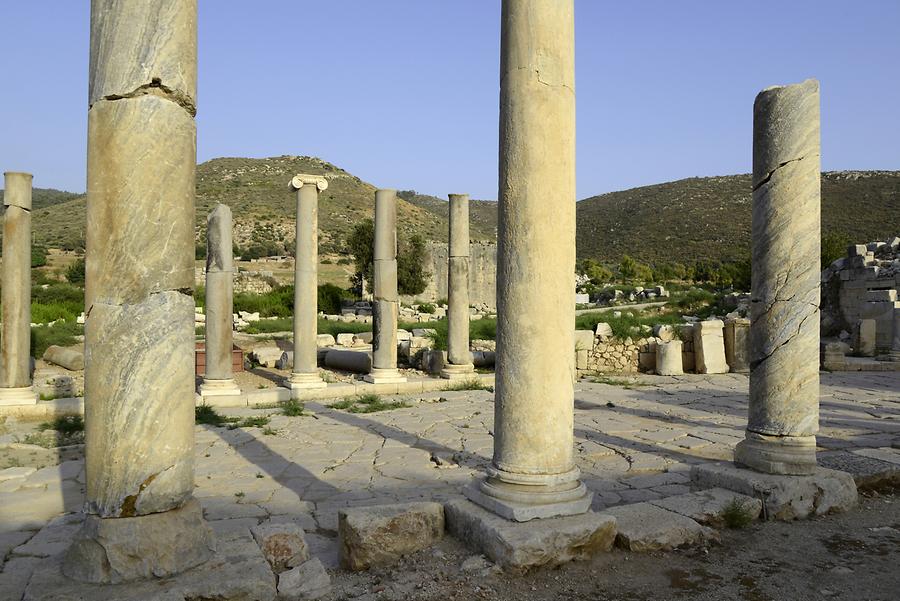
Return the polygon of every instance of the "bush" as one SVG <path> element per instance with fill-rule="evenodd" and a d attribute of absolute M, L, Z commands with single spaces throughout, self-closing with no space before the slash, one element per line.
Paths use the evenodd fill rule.
<path fill-rule="evenodd" d="M 77 259 L 66 269 L 65 274 L 66 278 L 69 283 L 83 287 L 85 282 L 85 259 L 81 257 Z"/>
<path fill-rule="evenodd" d="M 47 251 L 45 247 L 39 246 L 32 246 L 31 253 L 31 266 L 32 268 L 45 266 L 47 263 Z"/>
<path fill-rule="evenodd" d="M 400 294 L 409 295 L 419 294 L 425 290 L 431 274 L 425 269 L 425 242 L 421 235 L 416 234 L 404 239 L 398 246 L 397 262 L 398 278 L 398 290 Z M 373 281 L 374 269 L 374 256 L 373 256 L 375 229 L 373 220 L 367 219 L 357 225 L 347 239 L 347 246 L 354 259 L 355 270 L 354 285 L 358 290 L 362 277 L 371 285 Z"/>
<path fill-rule="evenodd" d="M 76 336 L 83 334 L 83 327 L 73 321 L 69 321 L 47 326 L 36 326 L 31 329 L 31 343 L 32 355 L 35 357 L 41 357 L 48 347 L 52 345 L 65 346 L 71 346 L 77 343 Z"/>
<path fill-rule="evenodd" d="M 351 293 L 335 285 L 326 283 L 318 286 L 317 299 L 318 310 L 327 314 L 340 314 L 342 300 L 352 298 Z"/>
<path fill-rule="evenodd" d="M 425 314 L 434 314 L 436 309 L 435 305 L 430 303 L 424 303 L 419 305 L 418 312 Z"/>
<path fill-rule="evenodd" d="M 234 312 L 244 311 L 253 313 L 258 311 L 262 317 L 291 317 L 293 313 L 293 296 L 294 290 L 293 286 L 280 286 L 265 294 L 241 293 L 235 294 L 233 302 Z"/>
<path fill-rule="evenodd" d="M 293 328 L 293 322 L 292 318 L 279 318 L 273 319 L 262 320 L 255 322 L 251 322 L 243 331 L 249 334 L 257 334 L 283 332 L 290 332 Z"/>
<path fill-rule="evenodd" d="M 841 234 L 834 232 L 829 232 L 821 238 L 821 269 L 823 270 L 830 266 L 834 261 L 845 256 L 848 248 L 851 243 L 850 237 L 845 234 Z"/>

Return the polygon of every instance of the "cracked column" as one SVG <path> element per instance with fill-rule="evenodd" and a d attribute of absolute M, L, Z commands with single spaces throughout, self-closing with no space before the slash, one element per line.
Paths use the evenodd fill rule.
<path fill-rule="evenodd" d="M 196 48 L 196 0 L 146 0 L 139 2 L 92 0 L 87 179 L 85 373 L 86 471 L 85 523 L 65 557 L 63 572 L 72 579 L 97 583 L 113 583 L 175 574 L 204 562 L 212 555 L 213 539 L 192 492 L 194 484 L 194 325 L 193 321 L 194 243 Z"/>
<path fill-rule="evenodd" d="M 502 8 L 500 122 L 497 365 L 496 377 L 494 455 L 485 479 L 465 489 L 470 500 L 510 520 L 521 520 L 585 513 L 592 501 L 574 462 L 574 345 L 575 186 L 574 0 L 504 0 Z"/>
<path fill-rule="evenodd" d="M 397 203 L 396 190 L 381 189 L 375 192 L 374 279 L 373 323 L 373 366 L 365 380 L 371 383 L 394 383 L 405 382 L 406 378 L 401 376 L 397 368 L 397 328 L 399 304 L 397 276 L 397 234 L 396 221 Z"/>
<path fill-rule="evenodd" d="M 205 346 L 206 360 L 204 380 L 199 390 L 203 397 L 212 396 L 232 396 L 242 394 L 234 379 L 232 361 L 233 337 L 233 288 L 232 211 L 227 205 L 218 204 L 207 217 L 207 248 L 205 306 Z"/>
<path fill-rule="evenodd" d="M 774 87 L 762 91 L 755 100 L 753 141 L 752 276 L 750 382 L 749 416 L 746 437 L 735 449 L 735 462 L 762 472 L 776 474 L 810 474 L 816 470 L 815 435 L 818 430 L 819 394 L 820 208 L 820 136 L 819 85 L 814 79 L 799 84 Z"/>
<path fill-rule="evenodd" d="M 317 235 L 318 193 L 328 188 L 327 180 L 323 176 L 307 175 L 297 175 L 291 179 L 291 187 L 297 191 L 294 296 L 294 319 L 293 323 L 294 357 L 293 369 L 286 386 L 292 390 L 323 388 L 328 385 L 320 378 L 317 363 L 317 303 L 318 269 Z"/>
<path fill-rule="evenodd" d="M 441 372 L 441 376 L 446 379 L 464 379 L 472 377 L 475 371 L 469 346 L 469 247 L 469 197 L 465 194 L 449 194 L 449 242 L 448 275 L 448 310 L 447 314 L 448 326 L 447 362 Z"/>
<path fill-rule="evenodd" d="M 4 205 L 2 259 L 2 331 L 0 339 L 0 405 L 36 404 L 37 398 L 32 385 L 31 366 L 31 315 L 30 311 L 31 293 L 31 243 L 32 175 L 27 173 L 5 172 L 4 177 Z"/>

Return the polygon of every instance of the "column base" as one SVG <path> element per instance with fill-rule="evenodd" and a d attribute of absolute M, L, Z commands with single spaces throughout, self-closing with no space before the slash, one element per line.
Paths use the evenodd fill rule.
<path fill-rule="evenodd" d="M 23 405 L 33 405 L 38 403 L 38 396 L 35 392 L 32 385 L 27 387 L 5 388 L 0 388 L 0 406 Z"/>
<path fill-rule="evenodd" d="M 816 451 L 816 440 L 815 436 L 796 437 L 792 436 L 773 436 L 747 431 L 745 439 L 736 445 L 734 453 L 734 460 L 735 464 L 753 469 L 762 473 L 788 475 L 808 475 L 813 473 L 817 470 Z"/>
<path fill-rule="evenodd" d="M 201 564 L 210 559 L 215 551 L 214 535 L 203 519 L 201 504 L 195 499 L 191 499 L 181 507 L 165 512 L 125 518 L 104 518 L 94 515 L 87 515 L 83 525 L 64 557 L 62 571 L 67 577 L 77 581 L 102 584 L 111 584 L 172 576 Z"/>
<path fill-rule="evenodd" d="M 327 387 L 327 383 L 321 379 L 318 372 L 312 373 L 304 373 L 294 372 L 285 380 L 285 387 L 291 390 L 318 389 Z"/>
<path fill-rule="evenodd" d="M 576 468 L 565 474 L 542 476 L 506 473 L 492 467 L 487 470 L 487 477 L 479 477 L 463 490 L 464 495 L 472 502 L 508 520 L 522 522 L 538 519 L 577 515 L 587 512 L 591 506 L 593 495 L 579 479 L 580 471 Z"/>
<path fill-rule="evenodd" d="M 218 380 L 204 379 L 199 389 L 201 397 L 216 396 L 237 396 L 243 394 L 240 388 L 236 383 L 234 379 Z"/>
<path fill-rule="evenodd" d="M 446 363 L 440 373 L 441 378 L 451 380 L 466 380 L 472 378 L 475 373 L 474 364 L 458 365 Z"/>
<path fill-rule="evenodd" d="M 364 377 L 364 381 L 375 384 L 379 384 L 402 383 L 407 381 L 407 378 L 401 375 L 398 369 L 394 368 L 374 368 Z"/>

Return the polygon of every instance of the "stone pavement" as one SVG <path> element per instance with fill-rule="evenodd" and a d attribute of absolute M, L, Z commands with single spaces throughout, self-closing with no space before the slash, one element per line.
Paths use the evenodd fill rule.
<path fill-rule="evenodd" d="M 492 450 L 493 393 L 485 391 L 429 393 L 405 399 L 411 407 L 368 414 L 354 414 L 328 407 L 327 402 L 307 403 L 304 417 L 285 417 L 276 409 L 228 411 L 230 415 L 272 415 L 268 427 L 231 429 L 196 426 L 196 493 L 214 530 L 224 534 L 265 521 L 294 521 L 305 529 L 312 551 L 330 568 L 337 567 L 337 510 L 342 507 L 461 497 L 461 487 L 489 464 Z M 745 437 L 748 378 L 743 375 L 728 375 L 641 376 L 625 379 L 582 380 L 576 387 L 575 435 L 577 460 L 587 486 L 596 492 L 594 509 L 653 500 L 688 492 L 690 465 L 731 458 L 734 445 Z M 0 470 L 0 556 L 6 561 L 0 576 L 0 599 L 14 599 L 35 566 L 43 559 L 66 548 L 78 524 L 77 512 L 83 500 L 84 470 L 81 458 L 40 469 L 17 467 Z M 820 451 L 846 451 L 900 466 L 900 450 L 891 447 L 900 442 L 900 373 L 822 373 Z"/>

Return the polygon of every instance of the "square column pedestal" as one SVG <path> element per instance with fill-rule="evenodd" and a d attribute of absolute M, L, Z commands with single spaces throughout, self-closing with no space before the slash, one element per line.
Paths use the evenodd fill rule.
<path fill-rule="evenodd" d="M 475 369 L 473 364 L 459 365 L 445 363 L 445 364 L 440 373 L 441 378 L 451 380 L 466 380 L 475 377 Z"/>
<path fill-rule="evenodd" d="M 31 385 L 26 387 L 6 388 L 0 388 L 0 406 L 27 405 L 32 405 L 36 404 L 38 400 L 38 396 Z"/>
<path fill-rule="evenodd" d="M 320 389 L 327 387 L 327 383 L 319 376 L 318 372 L 313 373 L 292 373 L 285 381 L 285 387 L 292 391 L 297 390 Z"/>
<path fill-rule="evenodd" d="M 221 396 L 238 396 L 242 394 L 240 387 L 236 383 L 234 379 L 216 380 L 205 379 L 200 387 L 199 392 L 202 397 Z"/>

